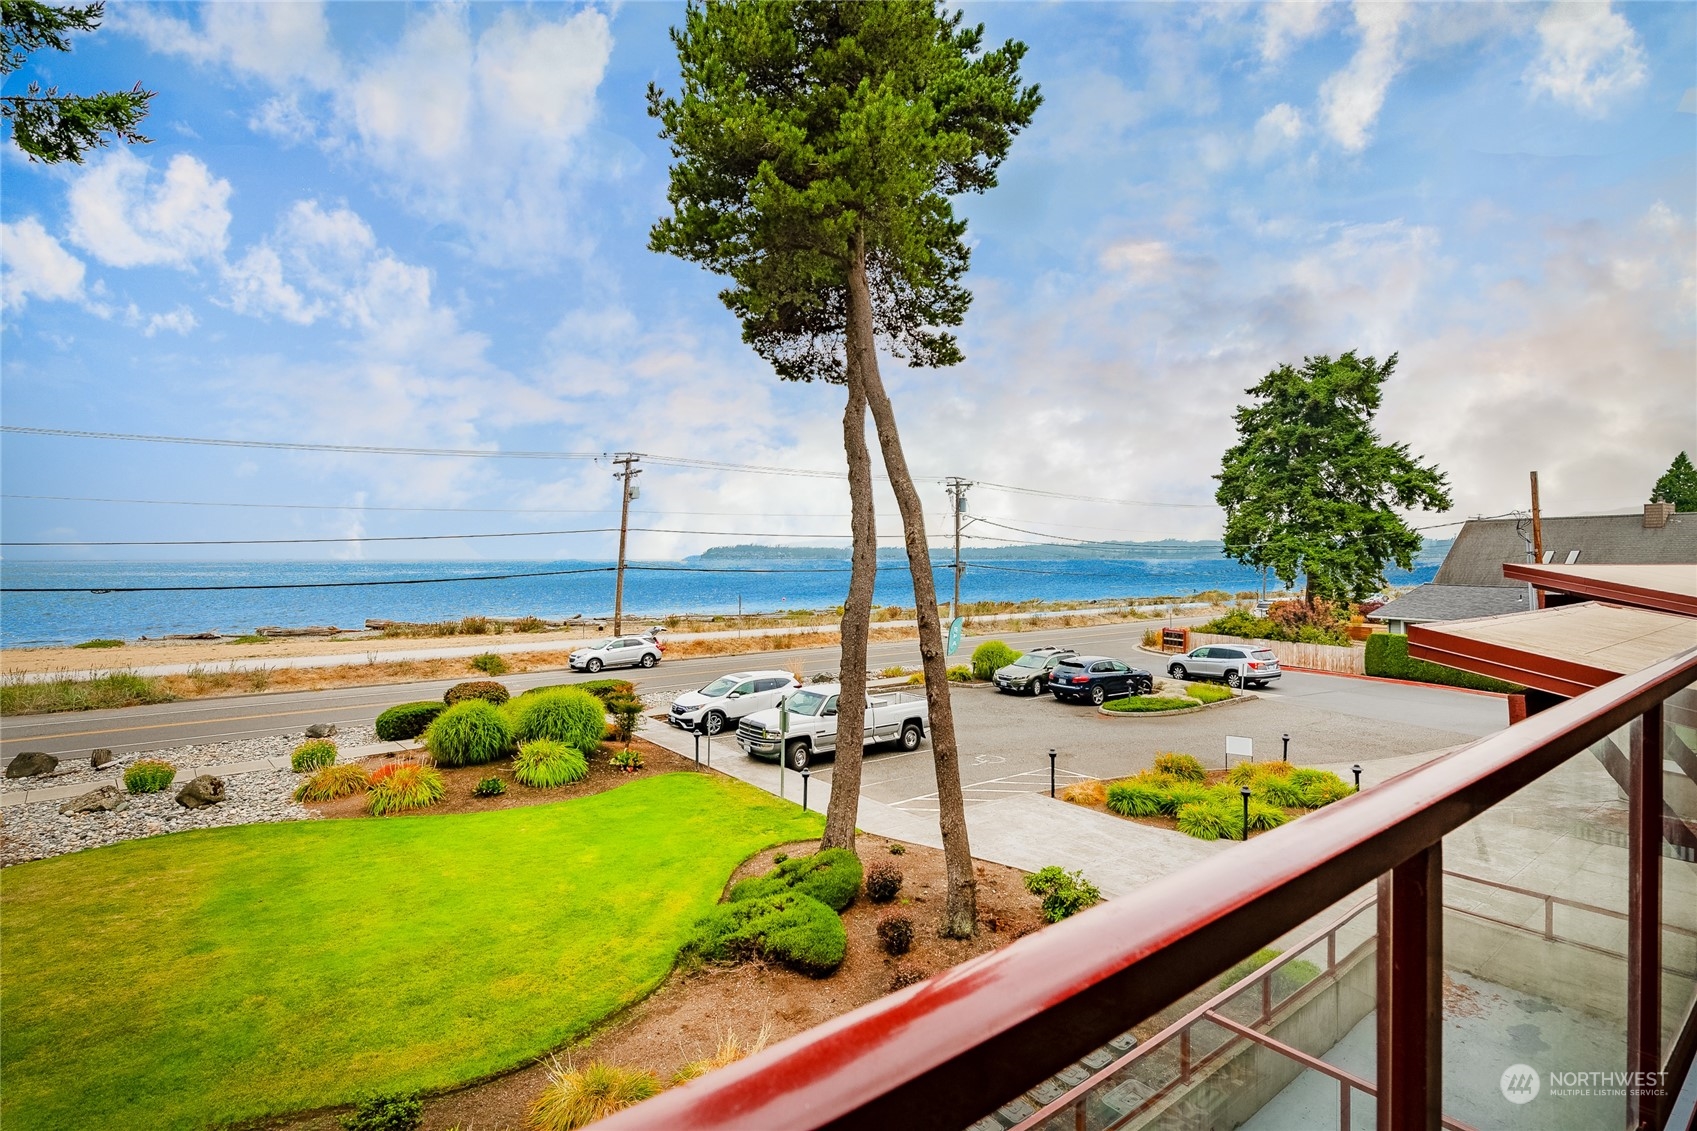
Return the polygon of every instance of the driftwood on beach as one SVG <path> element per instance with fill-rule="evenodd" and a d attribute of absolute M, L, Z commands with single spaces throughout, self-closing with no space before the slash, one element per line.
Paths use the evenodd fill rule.
<path fill-rule="evenodd" d="M 329 636 L 338 634 L 341 630 L 334 626 L 309 626 L 294 628 L 274 626 L 260 626 L 255 631 L 256 635 L 271 637 L 300 637 Z"/>

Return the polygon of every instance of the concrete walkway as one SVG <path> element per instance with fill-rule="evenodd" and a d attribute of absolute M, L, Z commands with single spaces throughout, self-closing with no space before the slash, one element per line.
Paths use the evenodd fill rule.
<path fill-rule="evenodd" d="M 0 795 L 0 808 L 39 802 L 60 801 L 80 796 L 104 785 L 121 783 L 121 772 L 99 780 L 57 785 L 43 785 L 39 788 L 11 791 Z M 290 757 L 286 755 L 275 756 L 207 765 L 179 771 L 178 780 L 186 781 L 202 774 L 224 777 L 254 772 L 265 772 L 290 769 Z M 341 763 L 351 762 L 375 755 L 402 753 L 417 748 L 415 743 L 381 742 L 369 745 L 339 749 L 337 761 Z M 47 782 L 54 780 L 50 775 L 40 780 Z"/>

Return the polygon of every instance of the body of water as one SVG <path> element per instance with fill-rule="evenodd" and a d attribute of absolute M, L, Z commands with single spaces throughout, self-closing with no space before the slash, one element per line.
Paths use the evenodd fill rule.
<path fill-rule="evenodd" d="M 613 564 L 604 561 L 235 563 L 0 562 L 0 643 L 8 647 L 197 632 L 249 633 L 259 626 L 333 625 L 359 629 L 367 618 L 433 622 L 470 615 L 563 617 L 608 615 L 613 607 Z M 633 617 L 656 618 L 673 613 L 723 613 L 766 611 L 828 608 L 843 603 L 849 579 L 847 560 L 800 561 L 774 558 L 722 563 L 643 562 L 626 571 L 624 605 Z M 1077 600 L 1186 595 L 1214 588 L 1235 593 L 1260 589 L 1259 572 L 1225 559 L 1181 560 L 1023 560 L 969 563 L 962 584 L 962 600 Z M 904 565 L 880 562 L 874 601 L 880 605 L 913 605 L 911 581 Z M 1389 572 L 1390 583 L 1403 587 L 1432 580 L 1436 564 Z M 953 586 L 948 563 L 935 563 L 938 593 L 946 601 Z M 221 586 L 307 585 L 335 582 L 338 588 L 217 589 Z M 441 578 L 466 578 L 441 584 L 357 585 L 369 581 L 428 581 Z M 81 590 L 76 592 L 21 592 L 40 588 Z M 192 591 L 159 591 L 171 587 L 192 587 Z"/>

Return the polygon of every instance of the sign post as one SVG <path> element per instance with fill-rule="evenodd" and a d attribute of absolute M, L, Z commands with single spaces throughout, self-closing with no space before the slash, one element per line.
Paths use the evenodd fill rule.
<path fill-rule="evenodd" d="M 946 654 L 952 656 L 957 652 L 961 644 L 964 628 L 964 618 L 956 616 L 952 621 L 949 630 Z"/>
<path fill-rule="evenodd" d="M 1230 768 L 1232 757 L 1238 757 L 1253 761 L 1253 741 L 1250 737 L 1229 736 L 1225 738 L 1226 769 Z"/>

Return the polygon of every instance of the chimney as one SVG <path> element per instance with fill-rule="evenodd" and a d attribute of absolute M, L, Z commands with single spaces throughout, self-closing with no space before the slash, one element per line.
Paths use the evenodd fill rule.
<path fill-rule="evenodd" d="M 1670 517 L 1675 511 L 1675 504 L 1663 502 L 1651 502 L 1645 504 L 1643 513 L 1642 526 L 1646 529 L 1656 529 L 1665 527 Z"/>

